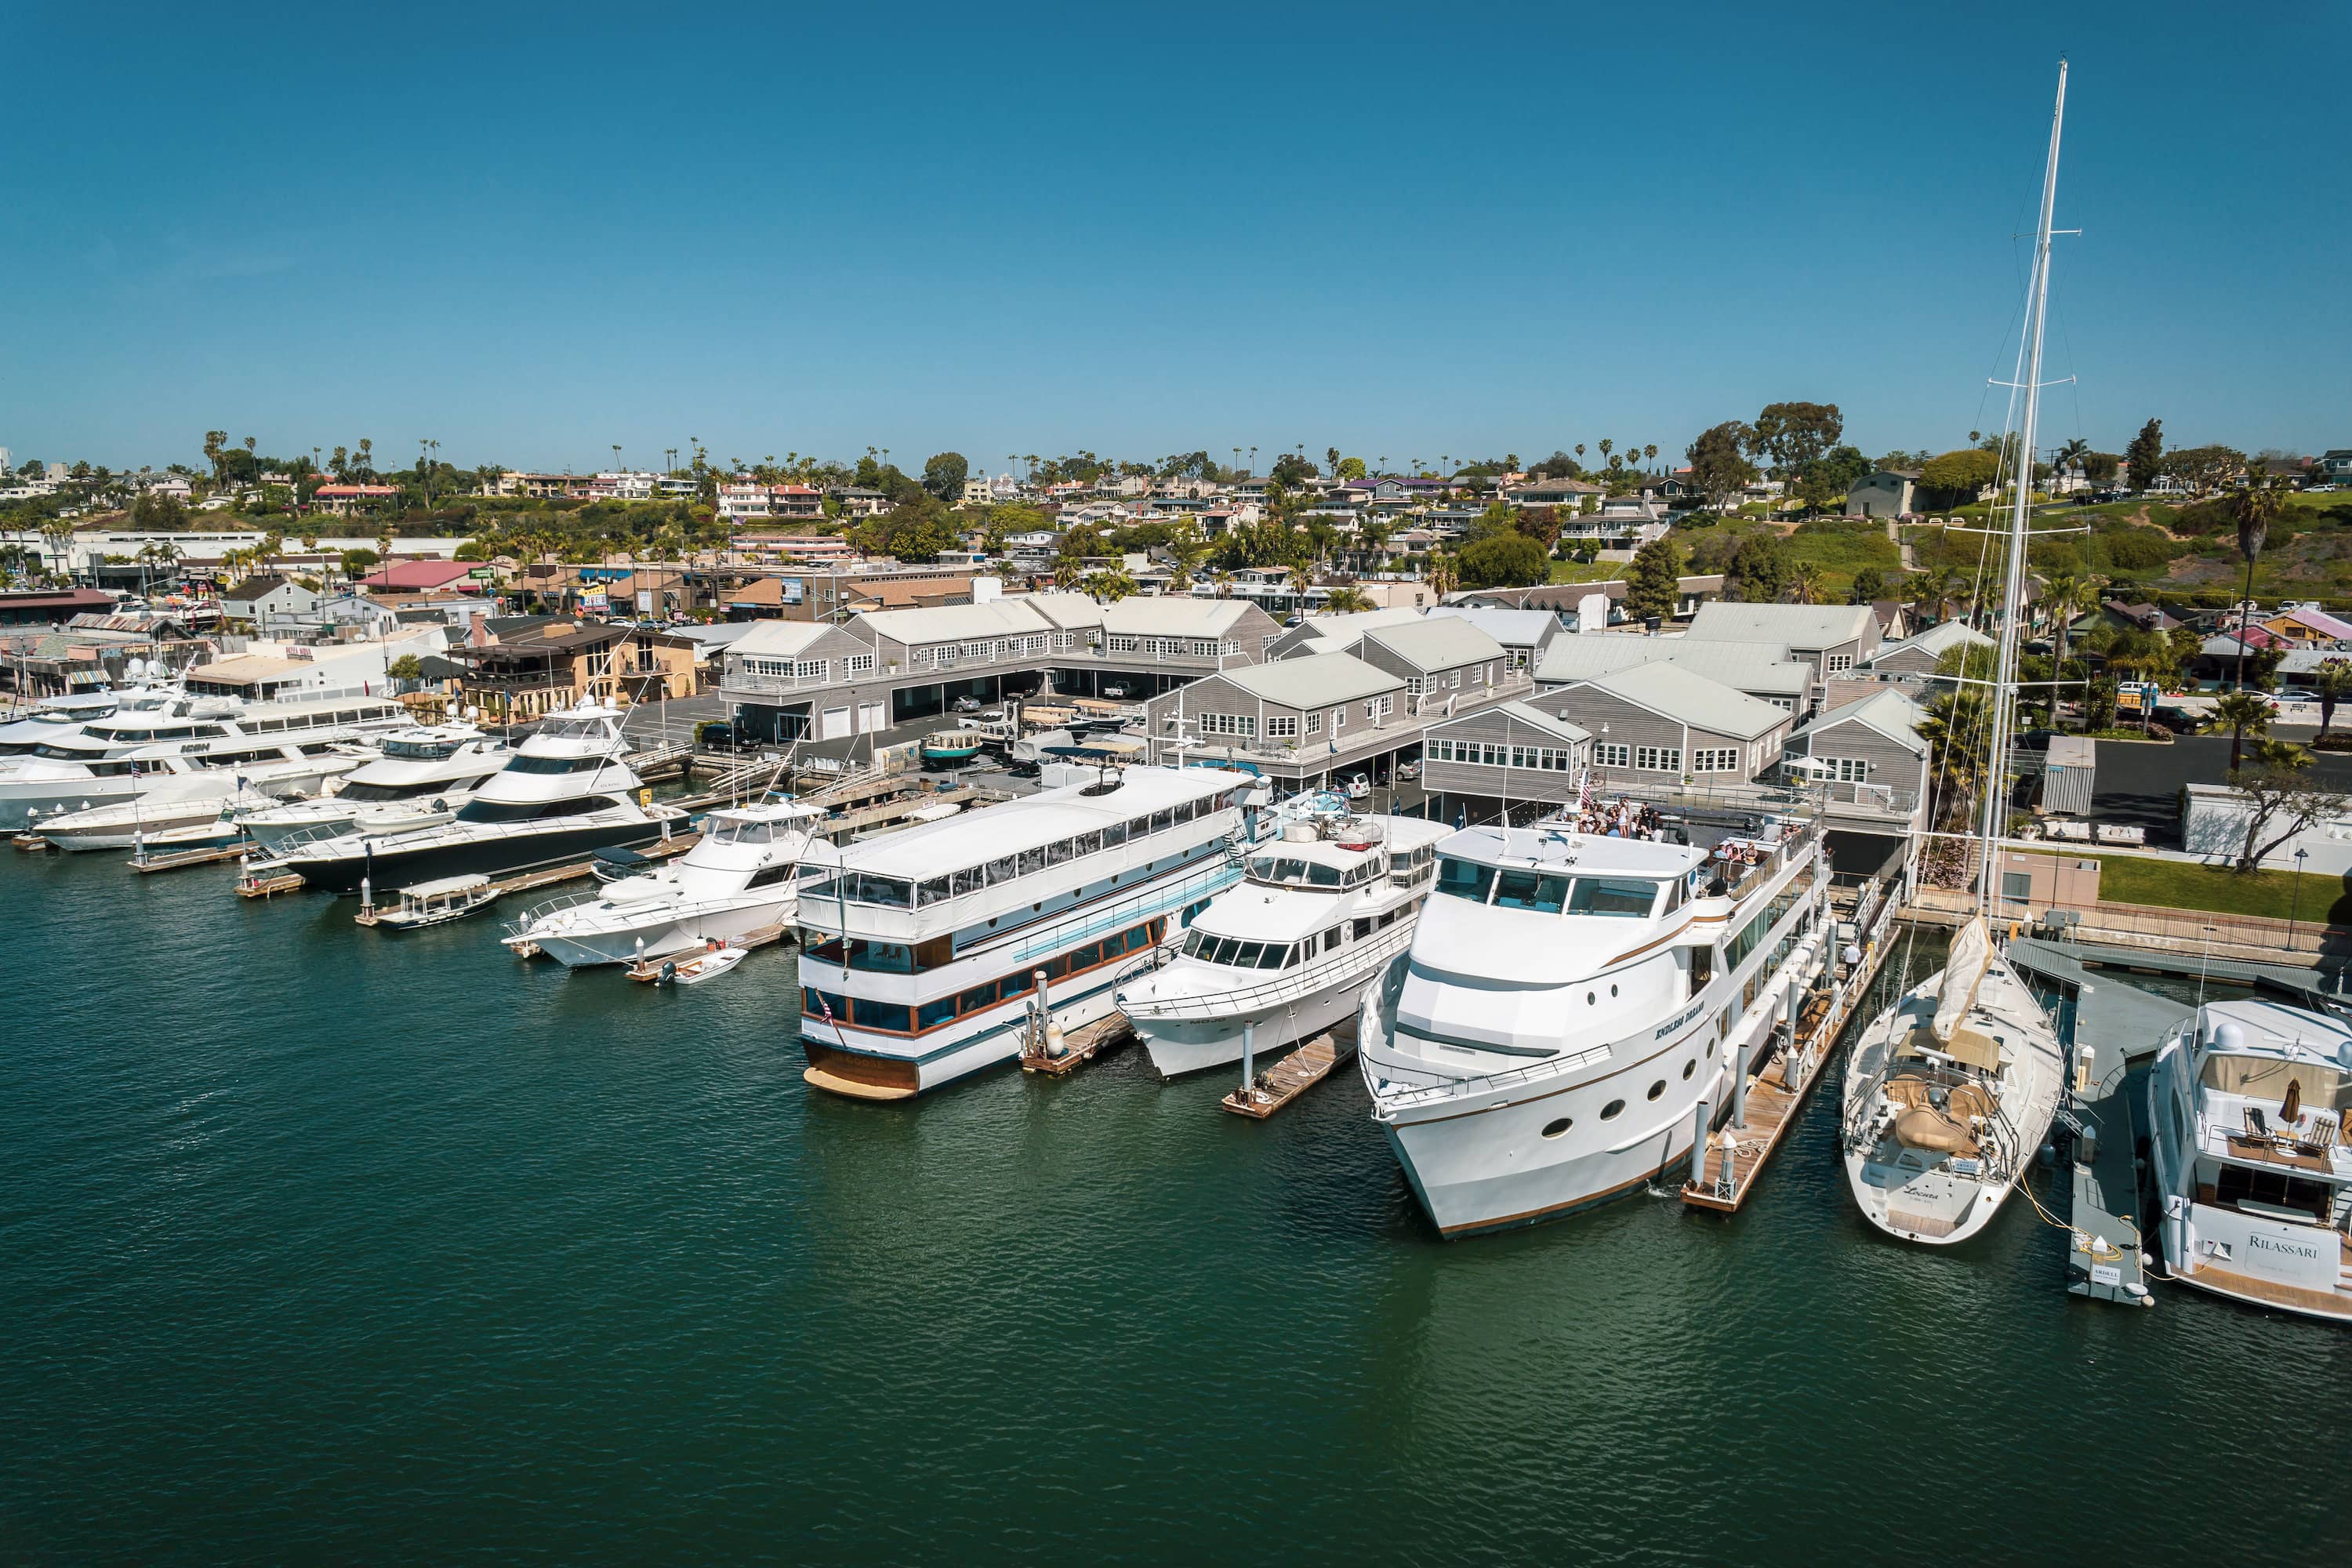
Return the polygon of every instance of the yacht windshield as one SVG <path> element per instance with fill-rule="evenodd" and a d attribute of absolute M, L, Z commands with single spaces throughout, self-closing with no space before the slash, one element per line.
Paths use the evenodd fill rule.
<path fill-rule="evenodd" d="M 1659 884 L 1653 880 L 1578 877 L 1567 912 L 1579 915 L 1647 917 L 1652 910 Z"/>
<path fill-rule="evenodd" d="M 427 783 L 396 784 L 376 784 L 353 782 L 345 784 L 333 798 L 343 801 L 360 803 L 387 802 L 412 798 L 442 787 L 438 784 Z"/>
<path fill-rule="evenodd" d="M 539 737 L 551 739 L 593 740 L 609 738 L 610 731 L 606 721 L 602 720 L 551 720 L 542 724 L 536 733 Z"/>
<path fill-rule="evenodd" d="M 1443 860 L 1437 890 L 1441 894 L 1485 904 L 1492 891 L 1496 876 L 1496 868 L 1448 857 Z"/>

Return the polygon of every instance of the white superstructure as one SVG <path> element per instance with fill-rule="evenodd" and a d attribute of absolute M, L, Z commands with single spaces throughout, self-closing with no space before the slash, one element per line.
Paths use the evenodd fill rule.
<path fill-rule="evenodd" d="M 857 1098 L 903 1099 L 1019 1055 L 1033 1005 L 1042 1001 L 1043 1025 L 1068 1031 L 1108 1015 L 1122 974 L 1174 938 L 1192 917 L 1240 876 L 1242 798 L 1258 784 L 1250 774 L 1217 768 L 1133 767 L 850 847 L 804 881 L 799 895 L 803 1037 L 811 1085 Z"/>
<path fill-rule="evenodd" d="M 489 777 L 501 771 L 514 753 L 502 742 L 470 725 L 452 723 L 413 727 L 386 733 L 378 743 L 379 754 L 345 776 L 332 795 L 307 801 L 268 803 L 239 813 L 244 830 L 264 848 L 278 848 L 299 835 L 326 837 L 354 830 L 390 833 L 448 821 Z"/>
<path fill-rule="evenodd" d="M 780 800 L 714 809 L 703 819 L 699 839 L 681 858 L 648 871 L 612 881 L 593 891 L 565 896 L 537 907 L 509 925 L 503 942 L 518 951 L 538 950 L 572 968 L 657 958 L 789 921 L 794 914 L 799 865 L 811 841 L 811 824 L 824 817 L 821 809 Z"/>
<path fill-rule="evenodd" d="M 2264 999 L 2210 1002 L 2167 1037 L 2147 1074 L 2149 1163 L 2161 1209 L 2162 1247 L 2171 1279 L 2242 1301 L 2340 1322 L 2352 1322 L 2352 1145 L 2346 1130 L 2352 1110 L 2352 1028 L 2344 1021 Z"/>
<path fill-rule="evenodd" d="M 1441 824 L 1413 818 L 1340 816 L 1292 822 L 1279 837 L 1252 849 L 1242 883 L 1219 895 L 1195 918 L 1180 952 L 1169 963 L 1122 985 L 1115 995 L 1163 1079 L 1243 1061 L 1245 1043 L 1264 1061 L 1354 1016 L 1363 991 L 1385 963 L 1405 950 L 1435 874 L 1435 844 L 1451 831 Z"/>
<path fill-rule="evenodd" d="M 62 730 L 29 752 L 0 759 L 0 827 L 20 828 L 36 817 L 119 804 L 163 789 L 167 782 L 184 775 L 209 774 L 209 784 L 183 786 L 186 799 L 211 790 L 219 799 L 236 793 L 236 777 L 241 773 L 265 793 L 282 795 L 313 792 L 366 758 L 350 746 L 414 722 L 398 702 L 364 695 L 248 703 L 235 698 L 175 696 L 161 706 L 121 707 L 109 716 Z"/>
<path fill-rule="evenodd" d="M 1828 883 L 1816 821 L 1790 817 L 1710 826 L 1692 815 L 1666 819 L 1659 840 L 1590 836 L 1563 824 L 1465 829 L 1439 843 L 1439 878 L 1407 952 L 1363 998 L 1358 1046 L 1375 1117 L 1423 1206 L 1447 1237 L 1553 1218 L 1636 1188 L 1690 1153 L 1701 1103 L 1720 1114 L 1737 1052 L 1769 1034 L 1791 984 L 1817 966 Z"/>

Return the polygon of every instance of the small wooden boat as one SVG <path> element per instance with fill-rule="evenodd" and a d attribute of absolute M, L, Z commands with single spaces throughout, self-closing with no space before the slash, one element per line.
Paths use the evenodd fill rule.
<path fill-rule="evenodd" d="M 666 959 L 642 961 L 626 971 L 631 979 L 656 984 L 695 984 L 728 973 L 745 957 L 744 948 L 722 946 Z"/>
<path fill-rule="evenodd" d="M 399 930 L 416 929 L 462 919 L 498 899 L 500 890 L 488 877 L 477 874 L 422 882 L 400 890 L 398 903 L 390 906 L 362 910 L 354 919 L 357 923 Z"/>

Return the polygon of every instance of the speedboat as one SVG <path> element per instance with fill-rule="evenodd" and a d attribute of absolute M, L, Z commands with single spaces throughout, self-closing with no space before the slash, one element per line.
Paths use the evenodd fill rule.
<path fill-rule="evenodd" d="M 618 708 L 591 699 L 545 720 L 451 820 L 436 826 L 381 834 L 361 828 L 318 841 L 299 839 L 281 845 L 269 868 L 301 875 L 306 885 L 340 893 L 383 891 L 444 878 L 479 874 L 492 877 L 581 859 L 604 848 L 649 844 L 685 824 L 684 812 L 656 804 L 621 758 L 628 747 Z"/>
<path fill-rule="evenodd" d="M 331 795 L 296 802 L 268 801 L 241 813 L 243 826 L 257 844 L 275 850 L 298 836 L 320 839 L 353 831 L 390 834 L 449 821 L 513 755 L 510 748 L 467 724 L 416 726 L 385 734 L 379 742 L 379 755 L 347 774 Z"/>
<path fill-rule="evenodd" d="M 1355 1016 L 1363 991 L 1385 963 L 1405 950 L 1435 873 L 1435 844 L 1451 831 L 1442 825 L 1412 818 L 1339 816 L 1291 822 L 1278 838 L 1250 852 L 1243 882 L 1221 894 L 1195 917 L 1180 952 L 1165 964 L 1122 985 L 1116 997 L 1163 1079 L 1243 1061 L 1245 1050 L 1263 1062 Z"/>
<path fill-rule="evenodd" d="M 562 897 L 534 909 L 509 925 L 503 943 L 519 952 L 541 952 L 570 967 L 656 959 L 789 921 L 795 912 L 798 868 L 811 839 L 810 825 L 825 815 L 819 808 L 782 801 L 714 809 L 703 819 L 700 838 L 678 859 L 606 882 L 593 891 Z"/>
<path fill-rule="evenodd" d="M 1825 959 L 1828 879 L 1818 816 L 1749 817 L 1691 810 L 1663 818 L 1658 839 L 1595 836 L 1569 822 L 1465 828 L 1439 842 L 1437 880 L 1410 944 L 1364 995 L 1359 1025 L 1359 1059 L 1379 1127 L 1438 1232 L 1448 1238 L 1553 1219 L 1637 1189 L 1690 1154 L 1703 1120 L 1709 1127 L 1727 1109 L 1731 1077 L 1749 1051 L 1769 1048 L 1789 990 L 1819 972 Z"/>
<path fill-rule="evenodd" d="M 2147 1076 L 2150 1169 L 2162 1205 L 2161 1244 L 2171 1279 L 2242 1302 L 2340 1322 L 2352 1322 L 2352 1146 L 2346 1127 L 2352 1115 L 2352 1026 L 2343 1020 L 2263 999 L 2210 1002 L 2166 1037 Z"/>

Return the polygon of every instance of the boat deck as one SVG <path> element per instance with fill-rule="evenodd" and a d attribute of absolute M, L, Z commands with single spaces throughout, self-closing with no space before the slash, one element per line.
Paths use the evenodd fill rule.
<path fill-rule="evenodd" d="M 756 928 L 727 941 L 727 948 L 748 952 L 781 942 L 788 931 L 782 922 Z M 670 953 L 659 958 L 648 958 L 640 963 L 625 966 L 625 972 L 629 979 L 650 982 L 658 978 L 665 963 L 696 956 L 696 949 L 688 949 L 681 952 Z"/>
<path fill-rule="evenodd" d="M 1708 1150 L 1701 1179 L 1685 1181 L 1680 1194 L 1685 1205 L 1722 1213 L 1737 1213 L 1745 1203 L 1834 1054 L 1838 1037 L 1869 991 L 1891 947 L 1893 900 L 1884 901 L 1871 931 L 1862 943 L 1863 957 L 1845 981 L 1828 990 L 1811 993 L 1802 1004 L 1795 1034 L 1801 1066 L 1793 1082 L 1788 1076 L 1792 1053 L 1785 1049 L 1752 1080 L 1746 1093 L 1742 1121 L 1725 1131 L 1734 1142 L 1727 1163 L 1718 1149 Z"/>
<path fill-rule="evenodd" d="M 147 874 L 173 870 L 193 866 L 243 858 L 250 855 L 257 847 L 249 841 L 240 840 L 233 843 L 157 854 L 135 855 L 126 863 L 137 873 Z"/>
<path fill-rule="evenodd" d="M 1330 1076 L 1334 1069 L 1356 1050 L 1356 1026 L 1352 1019 L 1301 1045 L 1256 1077 L 1257 1082 L 1235 1089 L 1219 1102 L 1225 1111 L 1262 1121 L 1274 1115 Z"/>

